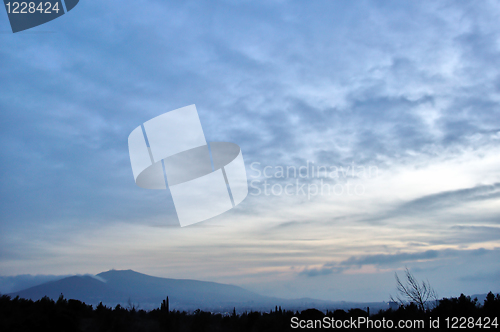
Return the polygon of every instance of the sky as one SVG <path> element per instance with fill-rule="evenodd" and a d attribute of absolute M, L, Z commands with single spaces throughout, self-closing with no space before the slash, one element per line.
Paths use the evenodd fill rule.
<path fill-rule="evenodd" d="M 6 12 L 0 12 L 0 276 L 95 274 L 112 269 L 129 269 L 160 277 L 197 279 L 238 285 L 261 294 L 289 298 L 308 297 L 329 300 L 386 301 L 396 293 L 395 273 L 402 274 L 406 266 L 420 280 L 428 280 L 440 297 L 500 291 L 500 33 L 500 3 L 496 1 L 441 1 L 431 2 L 373 1 L 114 1 L 81 1 L 70 13 L 36 28 L 12 34 Z M 127 137 L 140 124 L 163 113 L 195 103 L 207 141 L 233 142 L 241 146 L 249 185 L 249 196 L 233 210 L 198 224 L 181 229 L 169 190 L 146 190 L 135 185 L 128 152 Z"/>

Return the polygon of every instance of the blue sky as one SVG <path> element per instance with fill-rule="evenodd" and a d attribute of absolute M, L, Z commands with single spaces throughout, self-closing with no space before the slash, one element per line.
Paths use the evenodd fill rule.
<path fill-rule="evenodd" d="M 336 300 L 387 300 L 395 291 L 394 273 L 408 267 L 418 278 L 428 279 L 441 297 L 500 290 L 500 85 L 500 4 L 495 1 L 441 1 L 430 3 L 391 1 L 167 1 L 82 1 L 70 13 L 41 26 L 12 35 L 6 13 L 0 13 L 0 171 L 0 275 L 97 273 L 111 269 L 130 269 L 157 276 L 206 280 L 236 284 L 264 294 L 290 298 L 309 297 Z M 134 184 L 126 139 L 133 129 L 156 115 L 195 103 L 208 141 L 230 141 L 242 147 L 251 193 L 237 208 L 193 227 L 180 228 L 169 191 L 143 190 Z M 310 169 L 308 176 L 279 176 L 280 168 Z M 332 194 L 310 194 L 327 184 L 338 190 Z M 334 174 L 311 174 L 318 166 L 339 170 Z M 292 194 L 277 193 L 289 183 Z"/>

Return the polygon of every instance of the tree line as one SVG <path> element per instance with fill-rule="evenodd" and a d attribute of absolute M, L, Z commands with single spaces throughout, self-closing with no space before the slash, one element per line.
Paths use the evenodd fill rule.
<path fill-rule="evenodd" d="M 141 310 L 132 305 L 125 307 L 118 305 L 113 308 L 100 304 L 95 307 L 73 299 L 66 299 L 61 295 L 57 301 L 45 297 L 36 301 L 3 295 L 0 299 L 0 331 L 94 331 L 98 332 L 129 331 L 139 332 L 144 331 L 160 332 L 167 331 L 241 331 L 245 332 L 260 331 L 296 331 L 291 326 L 292 318 L 308 321 L 327 319 L 345 320 L 361 317 L 369 317 L 367 311 L 359 309 L 326 311 L 326 313 L 313 309 L 296 312 L 276 307 L 268 312 L 249 312 L 237 314 L 235 309 L 228 315 L 206 312 L 199 310 L 190 313 L 177 311 L 169 311 L 168 300 L 162 304 L 160 308 L 149 311 Z M 443 317 L 497 317 L 500 312 L 500 295 L 489 292 L 483 304 L 463 294 L 459 297 L 442 299 L 432 308 L 423 308 L 417 303 L 412 302 L 402 305 L 397 309 L 382 310 L 369 316 L 371 320 L 390 319 L 395 322 L 406 319 L 421 319 L 426 322 L 431 318 Z M 441 329 L 446 327 L 441 323 Z"/>

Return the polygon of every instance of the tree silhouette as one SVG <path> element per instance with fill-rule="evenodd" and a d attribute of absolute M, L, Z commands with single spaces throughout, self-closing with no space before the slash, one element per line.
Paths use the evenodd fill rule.
<path fill-rule="evenodd" d="M 395 273 L 395 277 L 397 285 L 397 290 L 399 294 L 396 298 L 391 297 L 391 301 L 398 302 L 401 306 L 408 302 L 416 304 L 419 310 L 424 311 L 436 305 L 437 301 L 437 294 L 431 286 L 428 280 L 420 283 L 409 270 L 408 268 L 405 268 L 405 282 L 401 281 L 397 273 Z"/>
<path fill-rule="evenodd" d="M 490 291 L 487 295 L 485 300 L 484 301 L 484 308 L 486 312 L 492 316 L 496 313 L 500 312 L 500 294 L 495 295 Z"/>
<path fill-rule="evenodd" d="M 171 311 L 168 316 L 168 324 L 165 322 L 166 302 L 159 308 L 150 311 L 129 309 L 118 305 L 114 308 L 105 306 L 101 303 L 94 308 L 77 300 L 60 297 L 56 302 L 47 297 L 36 301 L 3 295 L 0 299 L 0 331 L 42 331 L 63 332 L 70 331 L 93 332 L 111 332 L 115 331 L 126 332 L 160 332 L 164 331 L 175 332 L 231 332 L 238 331 L 245 332 L 270 331 L 277 332 L 293 330 L 290 323 L 293 317 L 297 317 L 301 320 L 315 322 L 326 317 L 341 321 L 368 317 L 367 311 L 356 309 L 328 311 L 327 314 L 316 309 L 308 309 L 301 311 L 281 310 L 266 312 L 244 312 L 237 314 L 234 307 L 231 315 L 207 312 L 199 309 L 191 313 Z M 441 322 L 446 317 L 491 317 L 487 325 L 483 319 L 478 322 L 485 328 L 498 329 L 498 314 L 500 306 L 500 296 L 490 292 L 484 302 L 484 306 L 478 305 L 477 300 L 463 294 L 456 298 L 442 299 L 436 307 L 422 312 L 415 300 L 410 303 L 395 310 L 390 309 L 376 313 L 370 317 L 372 320 L 391 319 L 396 326 L 400 320 L 417 319 L 425 322 L 424 330 L 430 329 L 429 322 L 437 317 L 441 317 Z M 358 326 L 360 330 L 368 330 L 361 326 Z"/>

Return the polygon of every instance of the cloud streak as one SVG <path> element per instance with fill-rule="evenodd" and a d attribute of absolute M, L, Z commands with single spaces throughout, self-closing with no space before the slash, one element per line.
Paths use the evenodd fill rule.
<path fill-rule="evenodd" d="M 458 257 L 464 255 L 477 257 L 482 256 L 490 252 L 499 252 L 500 248 L 497 248 L 490 250 L 483 248 L 468 250 L 456 250 L 452 249 L 434 250 L 428 250 L 420 252 L 410 253 L 380 254 L 374 255 L 352 256 L 347 259 L 340 262 L 330 262 L 325 264 L 320 268 L 306 268 L 299 272 L 300 276 L 314 277 L 322 275 L 327 275 L 335 273 L 341 273 L 347 269 L 358 268 L 368 265 L 373 265 L 379 268 L 382 268 L 390 266 L 400 266 L 403 264 L 408 264 L 420 261 L 425 261 L 441 259 L 452 257 Z"/>

